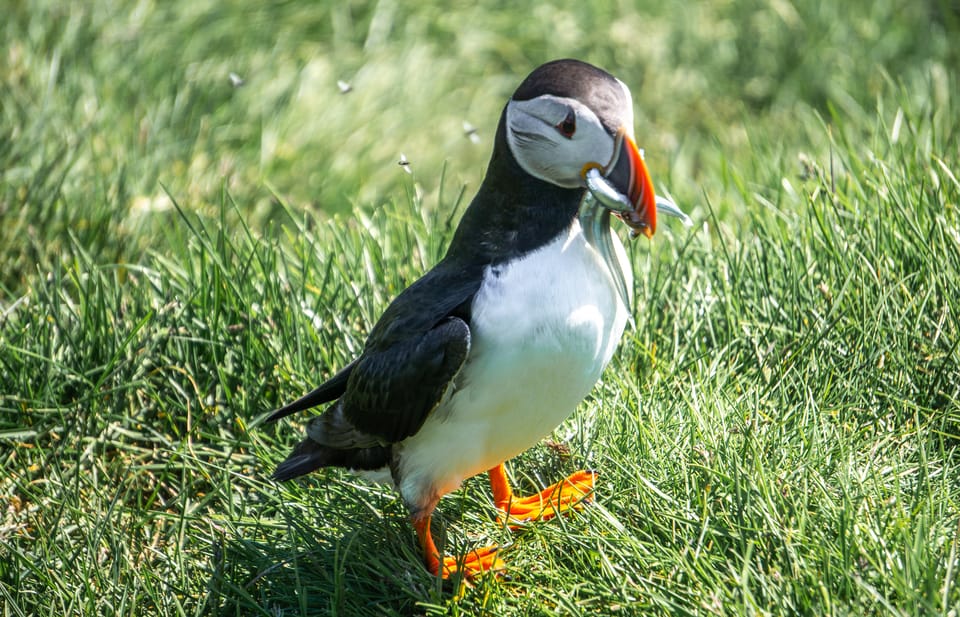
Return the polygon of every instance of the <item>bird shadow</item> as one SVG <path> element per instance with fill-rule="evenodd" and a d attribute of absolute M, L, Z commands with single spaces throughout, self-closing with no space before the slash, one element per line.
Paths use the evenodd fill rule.
<path fill-rule="evenodd" d="M 265 484 L 256 494 L 257 504 L 246 509 L 248 517 L 232 523 L 213 539 L 208 558 L 206 592 L 199 600 L 202 614 L 328 615 L 397 615 L 424 614 L 424 607 L 470 600 L 471 595 L 485 594 L 486 580 L 466 591 L 456 582 L 444 581 L 427 572 L 407 511 L 400 498 L 390 490 L 353 483 L 334 473 L 331 477 L 312 478 L 287 489 Z M 498 524 L 485 474 L 467 480 L 462 489 L 444 498 L 435 514 L 433 527 L 439 549 L 446 554 L 461 554 L 473 547 L 498 543 L 506 547 L 524 536 L 524 529 L 511 531 Z M 548 448 L 525 461 L 526 472 L 518 475 L 517 488 L 527 491 L 538 490 L 539 478 L 561 477 L 571 463 Z"/>
<path fill-rule="evenodd" d="M 225 529 L 214 541 L 207 564 L 206 594 L 199 601 L 203 614 L 330 615 L 399 615 L 424 614 L 423 605 L 440 605 L 460 599 L 458 583 L 438 579 L 425 570 L 415 534 L 408 521 L 406 509 L 398 498 L 388 493 L 382 495 L 366 493 L 361 497 L 336 499 L 337 503 L 321 502 L 307 510 L 275 500 L 257 519 Z M 438 534 L 438 545 L 444 547 L 449 537 L 460 533 L 446 530 L 461 512 L 477 508 L 476 504 L 457 503 L 470 497 L 448 497 L 450 516 L 438 514 L 434 527 Z"/>

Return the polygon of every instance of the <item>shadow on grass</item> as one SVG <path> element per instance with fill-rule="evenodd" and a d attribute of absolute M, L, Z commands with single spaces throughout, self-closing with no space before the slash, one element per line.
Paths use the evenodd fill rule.
<path fill-rule="evenodd" d="M 263 495 L 269 502 L 260 508 L 257 520 L 236 522 L 215 539 L 210 552 L 207 594 L 199 603 L 207 614 L 396 615 L 448 613 L 450 603 L 469 605 L 489 594 L 491 586 L 483 581 L 472 587 L 460 589 L 457 583 L 438 580 L 427 572 L 406 510 L 398 496 L 387 489 L 338 480 L 333 473 L 316 486 L 312 481 L 286 489 L 265 487 Z M 499 541 L 508 544 L 523 537 L 524 531 L 508 532 L 498 527 L 484 474 L 465 481 L 465 488 L 443 499 L 434 517 L 433 530 L 440 550 L 447 554 L 460 554 L 472 547 Z M 569 470 L 551 454 L 544 463 L 522 466 L 536 475 L 561 477 Z M 536 487 L 526 476 L 517 476 L 517 489 L 528 492 Z"/>
<path fill-rule="evenodd" d="M 263 519 L 253 522 L 252 529 L 235 528 L 216 538 L 208 564 L 210 573 L 206 597 L 199 602 L 207 614 L 396 615 L 425 614 L 425 607 L 442 605 L 453 596 L 454 586 L 431 576 L 424 567 L 415 536 L 402 503 L 388 493 L 376 496 L 373 505 L 347 487 L 342 497 L 326 503 L 319 492 L 315 497 L 316 507 L 303 508 L 301 504 L 278 503 L 276 508 L 263 509 Z M 434 526 L 439 541 L 446 536 L 450 543 L 458 532 L 445 530 L 463 506 L 456 497 L 444 501 L 450 514 L 437 516 Z"/>

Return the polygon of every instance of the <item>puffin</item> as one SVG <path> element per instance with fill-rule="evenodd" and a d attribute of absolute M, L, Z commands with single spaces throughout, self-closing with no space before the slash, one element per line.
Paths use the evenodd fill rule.
<path fill-rule="evenodd" d="M 393 486 L 405 503 L 429 573 L 446 579 L 456 574 L 470 578 L 505 567 L 496 546 L 479 547 L 462 556 L 443 556 L 432 539 L 431 518 L 442 496 L 457 489 L 465 479 L 487 471 L 499 519 L 512 527 L 556 516 L 591 499 L 597 474 L 583 469 L 532 496 L 514 495 L 503 464 L 540 441 L 569 416 L 592 389 L 612 357 L 631 314 L 633 273 L 621 240 L 611 231 L 611 220 L 621 220 L 633 235 L 654 236 L 658 212 L 689 220 L 671 200 L 657 196 L 633 132 L 632 95 L 627 85 L 606 71 L 576 59 L 560 59 L 539 66 L 521 82 L 501 113 L 486 175 L 456 229 L 443 260 L 394 298 L 370 331 L 360 355 L 316 389 L 269 414 L 269 422 L 325 404 L 326 408 L 307 422 L 305 437 L 271 475 L 283 482 L 325 467 L 342 467 Z"/>

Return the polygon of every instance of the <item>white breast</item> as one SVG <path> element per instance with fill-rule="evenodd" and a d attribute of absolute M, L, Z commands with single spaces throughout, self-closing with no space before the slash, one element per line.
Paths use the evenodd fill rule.
<path fill-rule="evenodd" d="M 436 410 L 418 433 L 398 446 L 401 493 L 410 504 L 454 490 L 464 479 L 495 466 L 529 448 L 560 424 L 589 392 L 613 354 L 627 321 L 627 313 L 601 255 L 585 240 L 578 220 L 566 233 L 538 251 L 509 264 L 488 268 L 472 306 L 471 326 L 472 338 L 471 354 L 454 391 L 443 407 Z M 628 284 L 632 289 L 632 272 L 619 239 L 613 241 Z"/>

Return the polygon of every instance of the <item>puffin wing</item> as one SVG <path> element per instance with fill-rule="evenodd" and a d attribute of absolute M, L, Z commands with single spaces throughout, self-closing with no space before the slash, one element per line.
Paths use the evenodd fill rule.
<path fill-rule="evenodd" d="M 355 469 L 377 469 L 386 466 L 390 459 L 390 443 L 401 441 L 417 431 L 430 413 L 443 399 L 465 361 L 470 348 L 470 332 L 465 320 L 450 315 L 422 336 L 373 351 L 367 351 L 351 365 L 343 388 L 345 393 L 323 413 L 313 417 L 307 425 L 307 436 L 276 469 L 272 477 L 279 481 L 291 479 L 325 466 L 334 465 Z M 299 406 L 297 401 L 274 414 Z M 312 393 L 300 400 L 308 407 Z M 335 390 L 331 385 L 326 392 Z M 313 392 L 323 391 L 322 386 Z"/>
<path fill-rule="evenodd" d="M 358 431 L 374 437 L 382 443 L 397 443 L 416 433 L 429 415 L 444 399 L 465 362 L 470 351 L 470 328 L 464 320 L 455 316 L 448 316 L 421 336 L 382 348 L 365 352 L 349 376 L 346 391 L 341 401 L 343 417 Z"/>
<path fill-rule="evenodd" d="M 276 410 L 267 418 L 268 422 L 338 399 L 338 414 L 358 431 L 382 443 L 391 443 L 403 440 L 416 432 L 429 414 L 442 400 L 466 360 L 470 347 L 470 304 L 482 281 L 483 268 L 456 266 L 445 260 L 405 290 L 392 302 L 369 334 L 362 355 L 315 389 L 297 400 Z"/>

